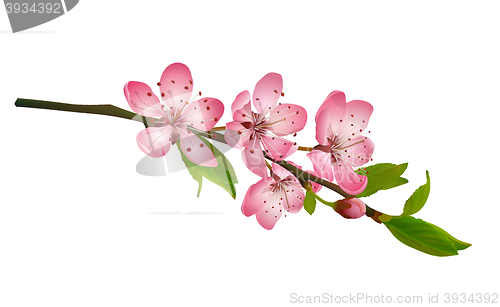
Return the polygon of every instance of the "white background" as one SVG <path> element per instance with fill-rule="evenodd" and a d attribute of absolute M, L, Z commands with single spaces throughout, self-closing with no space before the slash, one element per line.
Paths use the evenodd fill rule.
<path fill-rule="evenodd" d="M 0 224 L 0 306 L 285 306 L 290 304 L 290 294 L 307 295 L 366 293 L 372 296 L 422 295 L 425 303 L 430 292 L 443 302 L 445 293 L 499 293 L 498 237 L 499 223 L 497 134 L 500 60 L 498 5 L 496 1 L 340 2 L 328 1 L 175 1 L 86 1 L 60 18 L 30 30 L 12 35 L 6 13 L 0 13 L 0 93 L 2 150 Z M 347 221 L 321 203 L 312 217 L 304 211 L 281 219 L 272 231 L 263 230 L 253 217 L 244 217 L 239 209 L 247 188 L 259 179 L 245 168 L 236 149 L 228 153 L 239 177 L 236 200 L 207 180 L 200 197 L 196 198 L 197 185 L 185 171 L 165 177 L 145 177 L 135 172 L 136 163 L 144 156 L 134 138 L 143 127 L 140 123 L 104 116 L 19 108 L 13 106 L 17 97 L 81 104 L 112 104 L 129 110 L 122 88 L 131 79 L 155 85 L 166 65 L 181 61 L 190 67 L 196 91 L 221 100 L 228 111 L 235 96 L 244 89 L 252 91 L 257 81 L 269 71 L 283 74 L 285 102 L 301 104 L 308 110 L 309 122 L 297 139 L 301 146 L 314 146 L 314 112 L 332 90 L 344 90 L 348 100 L 361 99 L 371 102 L 375 108 L 369 126 L 375 145 L 374 162 L 409 163 L 407 185 L 366 199 L 368 205 L 389 214 L 399 214 L 412 191 L 425 182 L 425 169 L 430 171 L 432 187 L 427 206 L 415 216 L 440 226 L 458 238 L 474 244 L 458 256 L 441 258 L 423 254 L 398 242 L 385 227 L 365 218 Z M 311 164 L 300 151 L 291 158 L 311 170 Z M 333 201 L 337 196 L 324 190 L 320 195 Z M 232 120 L 227 111 L 219 124 Z"/>

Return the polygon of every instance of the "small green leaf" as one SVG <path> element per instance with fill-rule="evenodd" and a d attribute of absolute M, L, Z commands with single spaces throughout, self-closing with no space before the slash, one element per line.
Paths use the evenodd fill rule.
<path fill-rule="evenodd" d="M 430 191 L 430 178 L 429 173 L 430 172 L 426 171 L 427 182 L 423 185 L 418 188 L 406 202 L 403 211 L 402 216 L 407 216 L 412 215 L 420 211 L 425 204 L 428 198 Z"/>
<path fill-rule="evenodd" d="M 316 207 L 316 199 L 314 193 L 314 192 L 307 190 L 306 193 L 306 195 L 304 199 L 304 208 L 311 216 L 314 212 Z"/>
<path fill-rule="evenodd" d="M 361 170 L 357 170 L 357 173 L 361 175 L 366 175 L 368 178 L 368 182 L 367 186 L 364 191 L 355 197 L 364 197 L 369 196 L 375 193 L 380 190 L 385 190 L 389 189 L 408 183 L 407 179 L 400 177 L 404 172 L 409 164 L 405 163 L 398 165 L 387 163 L 382 163 L 374 165 L 364 168 L 367 173 Z"/>
<path fill-rule="evenodd" d="M 463 250 L 471 246 L 473 244 L 467 243 L 457 239 L 441 228 L 433 224 L 426 222 L 429 224 L 433 226 L 443 233 L 449 240 L 453 243 L 457 250 Z"/>
<path fill-rule="evenodd" d="M 236 175 L 234 169 L 228 159 L 211 143 L 203 137 L 198 135 L 198 136 L 212 151 L 218 163 L 217 167 L 206 167 L 195 164 L 188 159 L 183 153 L 178 142 L 177 145 L 181 154 L 182 159 L 191 175 L 199 184 L 197 197 L 199 197 L 201 190 L 203 177 L 222 187 L 235 199 L 236 195 L 236 190 L 234 185 L 237 181 Z"/>
<path fill-rule="evenodd" d="M 408 246 L 428 254 L 436 256 L 450 256 L 458 254 L 457 249 L 452 241 L 449 240 L 447 236 L 433 225 L 426 222 L 420 219 L 416 219 L 410 216 L 404 216 L 397 219 L 392 219 L 388 222 L 383 222 L 390 231 L 399 241 Z"/>

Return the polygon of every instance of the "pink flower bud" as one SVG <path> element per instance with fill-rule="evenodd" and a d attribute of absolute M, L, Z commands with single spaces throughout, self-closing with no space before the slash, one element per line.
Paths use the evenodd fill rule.
<path fill-rule="evenodd" d="M 334 210 L 345 218 L 350 219 L 354 219 L 358 218 L 362 216 L 366 213 L 366 206 L 360 199 L 356 198 L 349 198 L 341 200 L 335 202 Z"/>

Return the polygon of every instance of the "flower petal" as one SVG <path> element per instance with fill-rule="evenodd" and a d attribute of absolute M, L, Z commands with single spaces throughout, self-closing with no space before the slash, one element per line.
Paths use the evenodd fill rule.
<path fill-rule="evenodd" d="M 246 90 L 237 95 L 237 96 L 231 106 L 231 111 L 233 115 L 233 117 L 235 112 L 244 108 L 248 105 L 248 110 L 247 116 L 251 115 L 250 110 L 251 112 L 250 105 L 250 93 Z M 237 120 L 236 118 L 233 119 Z"/>
<path fill-rule="evenodd" d="M 233 120 L 241 123 L 246 123 L 245 125 L 249 126 L 248 125 L 252 126 L 255 124 L 255 120 L 252 115 L 251 106 L 250 101 L 241 108 L 237 110 L 233 113 Z"/>
<path fill-rule="evenodd" d="M 374 144 L 372 140 L 363 136 L 359 136 L 346 143 L 346 145 L 360 143 L 351 147 L 347 149 L 347 153 L 343 153 L 343 158 L 348 160 L 353 164 L 359 166 L 363 165 L 370 161 L 374 151 Z"/>
<path fill-rule="evenodd" d="M 343 124 L 340 128 L 342 134 L 338 136 L 342 139 L 350 138 L 354 138 L 363 134 L 364 134 L 374 107 L 372 107 L 368 102 L 360 100 L 354 100 L 347 103 L 347 107 L 345 115 L 343 119 Z"/>
<path fill-rule="evenodd" d="M 236 121 L 234 121 L 226 123 L 226 129 L 224 133 L 224 138 L 227 144 L 232 147 L 239 149 L 243 149 L 244 147 L 243 142 L 244 142 L 249 139 L 249 135 L 248 133 L 244 133 L 247 129 L 240 124 L 240 123 Z"/>
<path fill-rule="evenodd" d="M 282 201 L 281 206 L 288 212 L 293 213 L 297 213 L 303 208 L 304 196 L 304 192 L 298 180 L 291 184 L 283 192 L 283 196 L 279 199 Z M 278 202 L 278 207 L 280 204 Z"/>
<path fill-rule="evenodd" d="M 319 112 L 319 110 L 316 116 L 316 139 L 320 145 L 329 145 L 328 138 L 329 136 L 330 138 L 332 133 L 328 130 L 329 120 L 329 110 L 328 109 L 324 109 Z"/>
<path fill-rule="evenodd" d="M 273 205 L 280 209 L 293 213 L 296 213 L 302 209 L 303 205 L 304 197 L 304 193 L 301 185 L 298 179 L 289 171 L 283 167 L 273 162 L 272 167 L 272 171 L 275 176 L 286 188 L 280 189 L 278 193 L 280 193 L 278 198 L 275 198 Z M 286 161 L 289 163 L 300 169 L 302 167 L 298 165 L 291 161 Z"/>
<path fill-rule="evenodd" d="M 212 167 L 217 167 L 218 163 L 213 154 L 211 150 L 200 138 L 193 134 L 187 135 L 184 132 L 180 139 L 180 146 L 182 151 L 187 158 L 192 162 L 196 164 L 201 166 Z"/>
<path fill-rule="evenodd" d="M 267 169 L 264 156 L 261 148 L 259 142 L 256 142 L 253 148 L 245 148 L 242 152 L 242 158 L 244 163 L 250 171 L 263 178 L 268 177 Z"/>
<path fill-rule="evenodd" d="M 272 163 L 272 172 L 282 180 L 290 176 L 293 176 L 292 173 L 283 167 L 275 163 Z M 301 168 L 301 167 L 290 161 L 286 161 L 289 163 L 299 168 Z"/>
<path fill-rule="evenodd" d="M 273 109 L 281 95 L 283 86 L 282 75 L 275 73 L 270 73 L 266 75 L 257 83 L 253 93 L 253 104 L 256 109 L 260 114 L 264 114 L 270 110 Z"/>
<path fill-rule="evenodd" d="M 325 137 L 331 137 L 339 131 L 339 127 L 342 123 L 341 120 L 345 117 L 346 103 L 345 94 L 340 91 L 332 91 L 327 97 L 323 103 L 318 110 L 315 118 L 316 124 L 316 136 L 317 140 L 321 145 L 325 145 L 328 143 Z M 326 110 L 326 112 L 322 111 Z"/>
<path fill-rule="evenodd" d="M 285 161 L 292 165 L 296 167 L 297 168 L 302 170 L 302 166 L 298 165 L 299 164 L 292 162 L 294 161 L 287 160 L 289 161 Z"/>
<path fill-rule="evenodd" d="M 270 114 L 269 123 L 275 123 L 269 126 L 269 130 L 273 131 L 276 135 L 281 136 L 292 134 L 299 131 L 303 129 L 306 123 L 307 119 L 307 114 L 305 109 L 300 106 L 292 104 L 281 104 L 272 109 Z"/>
<path fill-rule="evenodd" d="M 356 195 L 362 192 L 366 188 L 367 184 L 367 177 L 363 175 L 355 174 L 352 168 L 341 162 L 342 163 L 337 163 L 333 166 L 336 180 L 338 184 L 343 190 L 351 195 Z"/>
<path fill-rule="evenodd" d="M 173 107 L 176 112 L 182 105 L 189 101 L 193 88 L 193 82 L 190 70 L 187 66 L 181 63 L 173 63 L 166 68 L 163 73 L 160 80 L 160 91 L 164 95 L 163 99 L 168 107 Z"/>
<path fill-rule="evenodd" d="M 298 146 L 295 141 L 288 151 L 284 156 L 284 158 L 291 156 L 292 154 L 296 152 L 299 146 Z"/>
<path fill-rule="evenodd" d="M 271 190 L 269 185 L 272 181 L 269 176 L 259 181 L 251 186 L 248 190 L 243 201 L 241 209 L 243 214 L 248 217 L 256 213 L 269 205 L 269 201 L 271 197 Z"/>
<path fill-rule="evenodd" d="M 245 128 L 237 122 L 234 121 L 226 123 L 226 129 L 224 132 L 224 139 L 229 146 L 240 149 L 243 149 L 243 145 L 241 145 L 241 136 L 242 132 Z"/>
<path fill-rule="evenodd" d="M 280 218 L 282 214 L 282 210 L 281 212 L 276 206 L 274 209 L 268 208 L 261 210 L 256 214 L 256 217 L 259 224 L 264 228 L 268 230 L 269 230 L 273 229 L 276 223 Z"/>
<path fill-rule="evenodd" d="M 320 191 L 322 187 L 323 186 L 319 184 L 310 180 L 308 181 L 311 185 L 311 187 L 314 193 L 316 193 Z M 315 176 L 321 178 L 316 172 L 309 170 L 304 171 Z"/>
<path fill-rule="evenodd" d="M 298 146 L 296 143 L 292 142 L 280 137 L 262 136 L 262 144 L 265 150 L 267 155 L 268 155 L 273 159 L 278 160 L 278 161 L 283 159 L 295 152 Z"/>
<path fill-rule="evenodd" d="M 329 181 L 332 181 L 334 178 L 331 162 L 331 154 L 320 150 L 312 150 L 311 152 L 305 155 L 311 160 L 314 170 L 320 177 L 325 178 Z"/>
<path fill-rule="evenodd" d="M 197 100 L 191 103 L 184 109 L 183 114 L 179 117 L 178 121 L 185 124 L 193 127 L 200 130 L 204 131 L 208 131 L 213 128 L 223 115 L 224 111 L 224 106 L 220 100 L 213 98 L 208 97 Z"/>
<path fill-rule="evenodd" d="M 159 101 L 158 97 L 153 93 L 151 89 L 147 84 L 141 82 L 131 81 L 126 83 L 124 87 L 124 93 L 129 105 L 133 111 L 139 114 L 144 116 L 155 117 L 159 117 L 165 115 L 163 111 L 161 110 L 163 107 Z M 148 93 L 151 95 L 149 97 Z"/>
<path fill-rule="evenodd" d="M 171 138 L 172 126 L 170 125 L 159 127 L 150 127 L 143 130 L 138 134 L 136 139 L 139 146 L 142 151 L 151 156 L 157 158 L 164 156 L 169 150 L 171 145 L 170 138 Z"/>

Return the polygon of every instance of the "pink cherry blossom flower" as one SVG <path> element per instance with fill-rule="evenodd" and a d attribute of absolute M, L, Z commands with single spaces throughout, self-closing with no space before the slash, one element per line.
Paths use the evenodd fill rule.
<path fill-rule="evenodd" d="M 193 163 L 203 166 L 214 167 L 219 165 L 212 152 L 199 137 L 194 134 L 188 127 L 204 131 L 212 129 L 221 117 L 224 111 L 224 105 L 216 98 L 203 98 L 196 100 L 202 93 L 190 100 L 193 89 L 193 82 L 190 70 L 185 64 L 175 63 L 168 66 L 164 71 L 158 84 L 161 100 L 154 94 L 149 86 L 141 82 L 131 81 L 125 85 L 124 92 L 127 100 L 133 111 L 144 116 L 157 118 L 152 126 L 141 131 L 137 136 L 137 142 L 141 150 L 153 157 L 162 157 L 168 152 L 171 146 L 180 140 L 180 147 L 185 156 Z"/>
<path fill-rule="evenodd" d="M 249 91 L 243 91 L 238 95 L 232 105 L 233 121 L 226 124 L 225 139 L 228 144 L 236 148 L 243 149 L 242 154 L 243 161 L 250 170 L 261 177 L 267 176 L 267 172 L 264 157 L 262 150 L 265 150 L 266 154 L 277 161 L 281 160 L 289 156 L 297 150 L 298 144 L 283 138 L 288 135 L 294 135 L 304 127 L 307 119 L 307 114 L 304 108 L 293 104 L 278 104 L 278 99 L 284 95 L 282 91 L 283 85 L 281 74 L 269 73 L 262 78 L 256 85 L 253 93 L 252 102 L 256 112 L 252 111 Z"/>
<path fill-rule="evenodd" d="M 303 189 L 298 179 L 287 170 L 277 164 L 273 163 L 270 177 L 265 177 L 249 188 L 246 194 L 241 207 L 243 214 L 248 217 L 255 214 L 258 222 L 262 227 L 269 230 L 273 228 L 282 215 L 288 213 L 297 213 L 303 208 L 304 194 Z"/>
<path fill-rule="evenodd" d="M 334 206 L 334 210 L 347 219 L 356 219 L 363 216 L 366 212 L 366 206 L 363 201 L 357 198 L 348 198 L 341 200 L 337 201 Z"/>
<path fill-rule="evenodd" d="M 365 101 L 359 100 L 354 100 L 347 103 L 343 92 L 335 91 L 328 95 L 316 114 L 316 138 L 319 144 L 307 155 L 313 163 L 314 169 L 320 176 L 331 181 L 335 178 L 340 187 L 346 192 L 352 195 L 356 195 L 362 192 L 366 188 L 367 182 L 367 176 L 356 174 L 355 170 L 369 161 L 370 161 L 374 150 L 374 143 L 364 135 L 370 132 L 365 130 L 373 110 L 372 105 Z"/>

